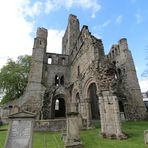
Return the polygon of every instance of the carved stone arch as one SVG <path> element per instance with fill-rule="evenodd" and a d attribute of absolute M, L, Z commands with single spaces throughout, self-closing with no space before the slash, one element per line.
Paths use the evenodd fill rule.
<path fill-rule="evenodd" d="M 98 90 L 98 86 L 95 79 L 96 78 L 90 77 L 91 78 L 87 79 L 83 87 L 83 93 L 84 99 L 87 98 L 88 98 L 88 90 L 89 86 L 93 83 L 95 83 L 96 85 L 97 90 Z"/>
<path fill-rule="evenodd" d="M 66 102 L 65 95 L 63 94 L 58 94 L 52 97 L 51 112 L 51 118 L 59 118 L 64 117 L 62 118 L 66 117 Z"/>
<path fill-rule="evenodd" d="M 99 99 L 97 94 L 98 92 L 98 87 L 96 81 L 96 79 L 92 77 L 90 78 L 86 81 L 86 82 L 84 86 L 84 93 L 83 91 L 84 98 L 88 103 L 88 107 L 89 117 L 88 117 L 91 123 L 92 118 L 94 120 L 95 120 L 100 118 L 99 103 L 98 99 Z"/>

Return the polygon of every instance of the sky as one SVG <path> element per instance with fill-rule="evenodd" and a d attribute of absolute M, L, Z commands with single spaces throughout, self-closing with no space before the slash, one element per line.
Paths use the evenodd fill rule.
<path fill-rule="evenodd" d="M 0 53 L 0 68 L 6 64 L 8 58 L 11 58 L 15 60 L 18 56 L 27 54 L 30 55 L 32 54 L 33 40 L 36 34 L 37 27 L 43 27 L 48 29 L 48 44 L 47 51 L 50 52 L 61 53 L 61 40 L 67 25 L 68 17 L 70 13 L 76 15 L 80 22 L 81 29 L 83 25 L 87 25 L 91 33 L 97 37 L 102 39 L 103 41 L 105 51 L 106 55 L 110 49 L 112 44 L 118 43 L 119 39 L 123 37 L 127 38 L 129 47 L 132 53 L 135 64 L 140 85 L 141 89 L 143 92 L 148 90 L 148 79 L 141 76 L 145 69 L 148 68 L 147 64 L 146 56 L 148 56 L 148 30 L 146 29 L 148 25 L 148 0 L 94 0 L 29 0 L 0 0 L 1 3 L 0 8 L 0 17 L 1 21 L 0 26 L 0 38 L 1 42 Z"/>

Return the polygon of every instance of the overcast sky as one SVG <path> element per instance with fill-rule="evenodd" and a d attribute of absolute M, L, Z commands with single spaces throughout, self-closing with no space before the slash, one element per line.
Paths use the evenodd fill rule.
<path fill-rule="evenodd" d="M 136 67 L 138 77 L 142 91 L 148 90 L 148 79 L 141 78 L 141 75 L 146 67 L 146 51 L 146 47 L 148 50 L 148 32 L 147 28 L 148 24 L 148 0 L 94 0 L 44 0 L 40 1 L 36 0 L 1 0 L 0 9 L 0 16 L 1 20 L 0 27 L 0 39 L 1 43 L 0 54 L 0 67 L 2 67 L 6 62 L 9 57 L 15 59 L 20 55 L 28 54 L 31 55 L 32 51 L 33 43 L 33 39 L 35 36 L 36 31 L 38 27 L 43 27 L 48 29 L 48 52 L 54 52 L 61 53 L 61 39 L 64 33 L 64 31 L 67 25 L 67 20 L 70 13 L 77 15 L 81 25 L 88 25 L 90 32 L 96 36 L 102 39 L 104 44 L 105 52 L 108 53 L 112 44 L 116 44 L 120 38 L 124 37 L 128 39 L 129 48 L 133 55 L 134 60 Z"/>

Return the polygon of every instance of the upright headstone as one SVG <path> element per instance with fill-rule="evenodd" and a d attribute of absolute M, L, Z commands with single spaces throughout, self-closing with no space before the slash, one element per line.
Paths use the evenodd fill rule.
<path fill-rule="evenodd" d="M 66 137 L 64 143 L 65 141 L 65 148 L 82 148 L 83 146 L 80 141 L 80 133 L 79 120 L 78 113 L 74 112 L 70 112 L 67 116 L 67 128 Z"/>
<path fill-rule="evenodd" d="M 29 112 L 23 111 L 21 111 L 21 112 L 13 114 L 9 116 L 10 120 L 10 126 L 8 132 L 8 134 L 5 145 L 5 148 L 32 148 L 32 141 L 33 129 L 33 125 L 35 117 L 35 114 Z"/>
<path fill-rule="evenodd" d="M 144 133 L 144 139 L 145 145 L 148 145 L 148 130 L 145 130 Z"/>

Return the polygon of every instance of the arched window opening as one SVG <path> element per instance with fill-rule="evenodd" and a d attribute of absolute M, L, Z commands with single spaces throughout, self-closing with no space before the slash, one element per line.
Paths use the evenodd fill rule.
<path fill-rule="evenodd" d="M 76 112 L 80 112 L 80 97 L 78 92 L 76 95 Z"/>
<path fill-rule="evenodd" d="M 64 85 L 64 76 L 62 76 L 60 80 L 60 84 L 63 85 Z"/>
<path fill-rule="evenodd" d="M 56 75 L 55 78 L 55 86 L 59 86 L 59 76 Z"/>
<path fill-rule="evenodd" d="M 78 76 L 80 76 L 80 66 L 78 66 L 78 70 L 77 73 L 78 71 Z"/>
<path fill-rule="evenodd" d="M 52 58 L 50 56 L 48 59 L 48 64 L 52 64 Z"/>
<path fill-rule="evenodd" d="M 66 113 L 65 100 L 62 98 L 57 98 L 55 101 L 54 108 L 54 112 L 53 110 L 54 114 L 54 118 L 60 118 L 58 117 L 62 118 L 60 117 L 65 117 Z"/>
<path fill-rule="evenodd" d="M 122 102 L 123 101 L 119 101 L 119 108 L 120 112 L 124 112 L 124 106 Z"/>
<path fill-rule="evenodd" d="M 97 84 L 94 83 L 90 84 L 90 85 L 88 89 L 88 97 L 90 98 L 91 108 L 91 114 L 92 120 L 100 119 L 100 114 L 99 110 L 98 97 L 96 93 L 97 91 L 96 85 Z"/>
<path fill-rule="evenodd" d="M 117 48 L 115 48 L 115 55 L 119 54 L 117 52 Z"/>
<path fill-rule="evenodd" d="M 112 56 L 114 57 L 114 49 L 112 52 Z"/>
<path fill-rule="evenodd" d="M 118 78 L 116 72 L 114 76 L 115 80 L 119 79 Z"/>
<path fill-rule="evenodd" d="M 122 73 L 121 74 L 121 70 L 122 69 L 118 68 L 118 73 L 119 77 L 120 77 Z"/>
<path fill-rule="evenodd" d="M 59 110 L 59 99 L 56 99 L 55 104 L 55 110 Z"/>
<path fill-rule="evenodd" d="M 116 66 L 116 61 L 111 62 Z"/>
<path fill-rule="evenodd" d="M 65 58 L 63 56 L 62 61 L 62 65 L 65 65 Z"/>

